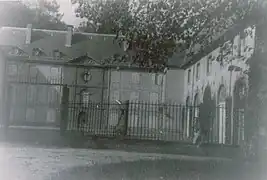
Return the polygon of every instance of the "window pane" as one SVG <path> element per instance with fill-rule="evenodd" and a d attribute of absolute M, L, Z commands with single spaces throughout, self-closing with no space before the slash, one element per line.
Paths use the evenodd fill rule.
<path fill-rule="evenodd" d="M 200 63 L 198 63 L 196 69 L 196 78 L 199 79 L 200 75 Z"/>
<path fill-rule="evenodd" d="M 188 83 L 190 83 L 191 79 L 191 70 L 188 70 Z"/>
<path fill-rule="evenodd" d="M 132 76 L 132 82 L 135 83 L 139 83 L 140 81 L 140 74 L 138 73 L 133 73 Z"/>
<path fill-rule="evenodd" d="M 35 109 L 31 108 L 27 108 L 26 115 L 26 120 L 32 122 L 36 121 L 35 120 Z"/>
<path fill-rule="evenodd" d="M 112 101 L 115 101 L 120 99 L 120 95 L 119 91 L 114 91 L 111 98 L 112 98 Z"/>
<path fill-rule="evenodd" d="M 139 99 L 139 92 L 131 92 L 130 97 L 130 101 L 138 101 Z"/>
<path fill-rule="evenodd" d="M 9 64 L 8 67 L 8 75 L 13 76 L 17 75 L 18 67 L 16 64 Z"/>
<path fill-rule="evenodd" d="M 153 93 L 155 92 L 151 93 L 150 94 L 150 102 L 157 102 L 159 100 L 159 96 L 158 93 Z"/>

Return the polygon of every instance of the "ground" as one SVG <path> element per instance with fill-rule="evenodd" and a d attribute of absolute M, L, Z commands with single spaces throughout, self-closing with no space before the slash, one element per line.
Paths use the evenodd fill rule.
<path fill-rule="evenodd" d="M 64 148 L 49 148 L 25 145 L 21 145 L 1 144 L 0 152 L 1 172 L 2 179 L 13 180 L 71 180 L 75 179 L 80 180 L 143 180 L 143 179 L 150 180 L 158 179 L 175 180 L 217 180 L 231 179 L 236 180 L 240 179 L 245 180 L 254 180 L 256 176 L 255 171 L 252 171 L 250 167 L 247 169 L 243 169 L 238 166 L 232 160 L 215 158 L 199 157 L 195 157 L 176 155 L 145 153 L 139 153 L 110 150 L 99 150 Z"/>

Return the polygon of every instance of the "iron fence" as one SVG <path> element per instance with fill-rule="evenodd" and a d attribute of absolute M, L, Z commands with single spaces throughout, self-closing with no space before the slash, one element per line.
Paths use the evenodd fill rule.
<path fill-rule="evenodd" d="M 77 131 L 87 135 L 92 135 L 110 137 L 115 137 L 123 134 L 123 138 L 130 139 L 153 140 L 184 142 L 191 143 L 195 134 L 199 129 L 201 123 L 199 116 L 199 107 L 180 105 L 182 104 L 164 104 L 144 102 L 130 102 L 119 105 L 114 103 L 99 103 L 91 102 L 86 104 L 73 102 L 67 104 L 67 120 L 66 131 Z M 215 113 L 211 114 L 206 121 L 206 127 L 207 134 L 205 142 L 211 144 L 238 145 L 244 138 L 244 111 L 239 109 L 237 110 L 229 110 L 224 107 L 215 107 L 214 110 Z"/>

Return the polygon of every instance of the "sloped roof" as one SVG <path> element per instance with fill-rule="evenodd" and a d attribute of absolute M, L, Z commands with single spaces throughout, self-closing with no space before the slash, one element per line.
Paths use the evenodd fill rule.
<path fill-rule="evenodd" d="M 40 29 L 32 29 L 32 35 L 30 44 L 26 44 L 26 38 L 27 28 L 3 27 L 0 30 L 0 46 L 5 50 L 10 49 L 5 47 L 17 47 L 28 54 L 30 57 L 34 48 L 38 48 L 43 50 L 46 55 L 52 57 L 52 53 L 56 50 L 61 52 L 67 57 L 66 60 L 69 61 L 78 57 L 83 56 L 86 54 L 96 61 L 100 61 L 106 58 L 110 57 L 115 54 L 120 54 L 124 53 L 123 49 L 114 39 L 116 35 L 100 34 L 88 33 L 74 32 L 72 38 L 72 47 L 65 47 L 67 31 L 60 31 Z"/>
<path fill-rule="evenodd" d="M 2 27 L 0 30 L 0 46 L 4 52 L 9 53 L 7 52 L 13 48 L 11 47 L 17 47 L 25 53 L 32 57 L 33 50 L 37 48 L 42 50 L 45 55 L 52 58 L 54 51 L 58 51 L 64 54 L 64 60 L 71 62 L 77 58 L 82 57 L 86 55 L 91 58 L 95 62 L 101 64 L 104 60 L 118 54 L 122 55 L 126 53 L 123 49 L 118 43 L 115 39 L 116 35 L 108 34 L 83 33 L 79 32 L 73 32 L 71 48 L 65 46 L 67 31 L 48 30 L 42 29 L 32 29 L 31 38 L 31 43 L 26 45 L 26 38 L 27 28 L 6 27 Z M 180 54 L 174 54 L 169 60 L 169 67 L 177 68 L 181 66 L 182 59 L 184 56 Z M 130 63 L 124 62 L 126 63 L 121 62 L 116 65 L 121 66 L 129 66 Z"/>

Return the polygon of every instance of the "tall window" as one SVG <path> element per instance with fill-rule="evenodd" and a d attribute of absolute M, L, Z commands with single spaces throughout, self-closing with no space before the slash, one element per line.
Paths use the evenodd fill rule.
<path fill-rule="evenodd" d="M 27 102 L 32 103 L 34 103 L 36 101 L 37 91 L 37 87 L 32 85 L 31 85 L 26 88 L 28 88 L 27 93 Z"/>
<path fill-rule="evenodd" d="M 163 77 L 161 74 L 153 74 L 152 77 L 153 84 L 157 85 L 161 85 Z"/>
<path fill-rule="evenodd" d="M 198 80 L 200 77 L 200 63 L 198 63 L 196 67 L 196 79 Z"/>
<path fill-rule="evenodd" d="M 111 99 L 112 99 L 112 101 L 120 100 L 120 92 L 118 91 L 113 91 Z"/>
<path fill-rule="evenodd" d="M 150 95 L 150 102 L 154 103 L 158 102 L 159 98 L 159 94 L 154 92 L 151 92 Z"/>
<path fill-rule="evenodd" d="M 211 67 L 212 63 L 211 58 L 208 58 L 207 61 L 207 70 L 206 68 L 207 71 L 206 72 L 208 76 L 211 72 Z"/>
<path fill-rule="evenodd" d="M 188 84 L 191 83 L 191 69 L 188 70 L 187 80 Z"/>
<path fill-rule="evenodd" d="M 140 83 L 140 73 L 132 73 L 132 83 Z"/>
<path fill-rule="evenodd" d="M 31 66 L 29 67 L 30 69 L 29 73 L 30 79 L 30 81 L 37 81 L 37 79 L 38 71 L 36 66 Z"/>
<path fill-rule="evenodd" d="M 90 101 L 90 97 L 91 95 L 89 91 L 85 89 L 83 89 L 83 91 L 82 89 L 80 93 L 81 99 L 81 103 L 83 103 L 83 105 L 87 106 L 88 105 Z"/>
<path fill-rule="evenodd" d="M 8 64 L 8 68 L 7 72 L 8 70 L 8 75 L 11 76 L 16 76 L 18 71 L 18 66 L 15 64 Z"/>
<path fill-rule="evenodd" d="M 130 97 L 130 101 L 138 101 L 139 99 L 139 92 L 133 91 L 135 92 L 131 92 Z"/>

